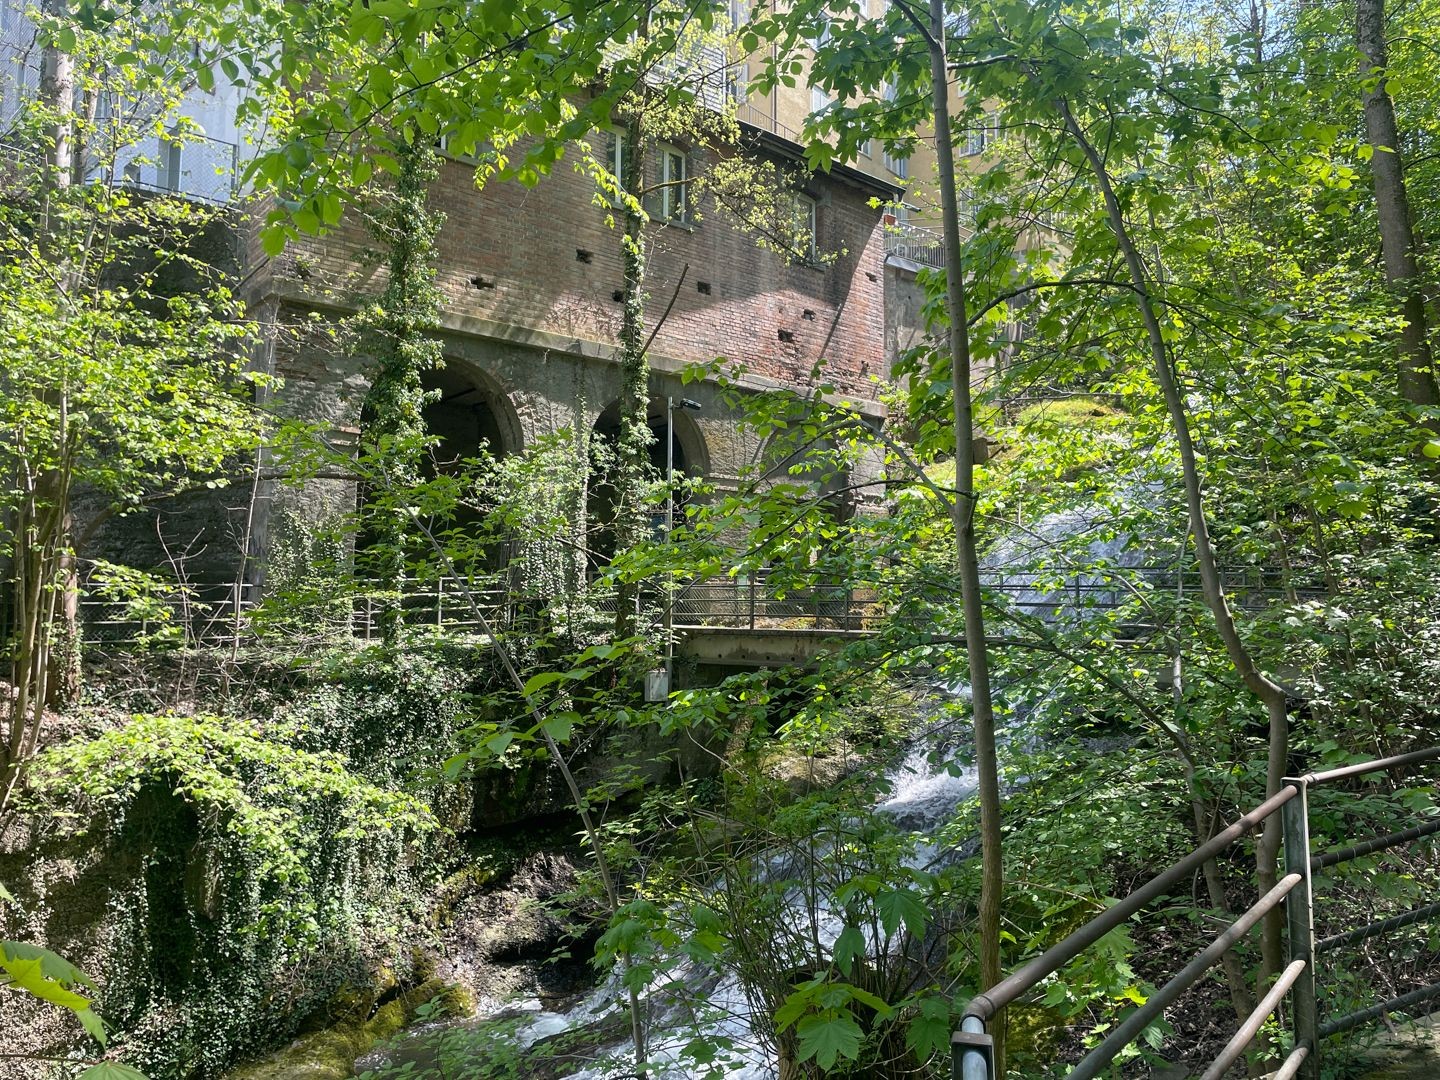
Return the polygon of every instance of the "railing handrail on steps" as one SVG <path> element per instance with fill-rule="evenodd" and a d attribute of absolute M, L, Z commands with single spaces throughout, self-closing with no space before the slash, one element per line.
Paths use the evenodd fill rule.
<path fill-rule="evenodd" d="M 1317 954 L 1440 915 L 1440 905 L 1429 905 L 1316 943 L 1313 924 L 1313 871 L 1440 832 L 1440 817 L 1418 826 L 1317 855 L 1310 853 L 1307 792 L 1314 786 L 1440 759 L 1440 747 L 1434 747 L 1287 779 L 1281 789 L 1242 817 L 999 983 L 972 998 L 952 1039 L 954 1080 L 999 1080 L 986 1023 L 1212 858 L 1247 835 L 1277 811 L 1283 813 L 1285 874 L 1280 881 L 1089 1053 L 1067 1076 L 1072 1080 L 1092 1078 L 1140 1035 L 1168 1004 L 1197 981 L 1266 914 L 1283 903 L 1287 913 L 1288 965 L 1201 1079 L 1217 1080 L 1239 1059 L 1286 996 L 1290 996 L 1294 1045 L 1273 1080 L 1319 1080 L 1319 1040 L 1381 1017 L 1384 1012 L 1440 997 L 1440 983 L 1420 988 L 1365 1009 L 1319 1021 L 1315 988 L 1314 960 Z"/>

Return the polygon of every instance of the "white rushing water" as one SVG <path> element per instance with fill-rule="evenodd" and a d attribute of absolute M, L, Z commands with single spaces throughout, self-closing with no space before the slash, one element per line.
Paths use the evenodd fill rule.
<path fill-rule="evenodd" d="M 659 979 L 641 996 L 647 1007 L 651 1066 L 658 1080 L 693 1080 L 697 1067 L 681 1053 L 695 1037 L 734 1044 L 727 1075 L 732 1080 L 775 1080 L 778 1072 L 767 1047 L 754 1034 L 751 1007 L 739 979 L 730 974 L 717 979 L 713 972 L 689 963 Z M 915 835 L 914 856 L 907 862 L 918 868 L 934 864 L 940 851 L 927 834 L 947 822 L 976 789 L 976 770 L 950 761 L 936 762 L 933 742 L 922 737 L 911 745 L 900 762 L 886 773 L 888 793 L 873 809 Z M 627 997 L 617 979 L 612 979 L 565 1012 L 545 1010 L 537 999 L 510 1005 L 508 1011 L 527 1014 L 527 1020 L 514 1036 L 523 1048 L 555 1035 L 623 1015 L 628 1008 Z M 793 930 L 816 923 L 806 934 L 829 948 L 843 928 L 843 917 L 822 902 L 818 907 L 797 895 L 789 908 Z M 594 1065 L 574 1074 L 574 1080 L 604 1080 L 634 1056 L 629 1041 L 623 1039 L 599 1052 Z M 784 866 L 772 868 L 783 875 Z M 679 982 L 678 993 L 670 986 Z"/>

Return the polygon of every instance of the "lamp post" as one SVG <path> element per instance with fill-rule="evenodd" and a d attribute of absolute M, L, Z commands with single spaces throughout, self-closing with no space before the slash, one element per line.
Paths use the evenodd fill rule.
<path fill-rule="evenodd" d="M 674 412 L 676 408 L 699 413 L 703 409 L 700 403 L 687 398 L 666 397 L 666 498 L 665 537 L 667 545 L 672 538 L 674 519 Z M 665 587 L 666 600 L 664 625 L 666 641 L 665 669 L 665 695 L 669 695 L 673 672 L 673 630 L 674 584 L 671 572 L 667 569 Z"/>

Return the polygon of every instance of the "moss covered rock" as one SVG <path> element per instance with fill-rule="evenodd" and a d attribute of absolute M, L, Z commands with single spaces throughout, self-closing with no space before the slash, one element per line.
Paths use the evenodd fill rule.
<path fill-rule="evenodd" d="M 456 991 L 437 980 L 430 980 L 412 988 L 375 1009 L 368 1017 L 341 1021 L 323 1030 L 297 1039 L 286 1048 L 240 1066 L 226 1074 L 226 1080 L 344 1080 L 353 1076 L 355 1061 L 379 1043 L 395 1036 L 414 1017 L 417 1007 L 437 997 L 447 1000 Z M 458 996 L 454 1004 L 464 1004 Z"/>

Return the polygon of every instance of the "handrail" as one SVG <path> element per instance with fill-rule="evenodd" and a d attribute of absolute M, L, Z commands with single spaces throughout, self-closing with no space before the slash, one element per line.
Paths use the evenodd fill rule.
<path fill-rule="evenodd" d="M 1365 1009 L 1319 1022 L 1315 993 L 1315 957 L 1319 953 L 1418 923 L 1440 913 L 1440 904 L 1432 904 L 1320 941 L 1314 937 L 1312 872 L 1326 866 L 1440 832 L 1440 819 L 1313 857 L 1309 848 L 1308 791 L 1311 786 L 1440 759 L 1440 746 L 1287 779 L 1283 788 L 1241 818 L 1011 975 L 971 999 L 952 1040 L 954 1076 L 960 1080 L 996 1080 L 987 1022 L 1208 860 L 1242 837 L 1278 810 L 1284 810 L 1285 876 L 1120 1024 L 1067 1075 L 1075 1080 L 1090 1080 L 1131 1043 L 1185 990 L 1195 983 L 1259 921 L 1283 902 L 1286 909 L 1289 962 L 1201 1079 L 1217 1080 L 1240 1058 L 1287 995 L 1291 998 L 1290 1018 L 1294 1028 L 1294 1048 L 1274 1076 L 1318 1080 L 1320 1039 L 1378 1018 L 1386 1012 L 1440 997 L 1440 983 L 1420 988 Z"/>
<path fill-rule="evenodd" d="M 1369 773 L 1391 769 L 1434 759 L 1440 758 L 1440 746 L 1338 768 L 1318 773 L 1311 773 L 1299 779 L 1311 787 L 1318 785 Z"/>
<path fill-rule="evenodd" d="M 1286 787 L 1183 858 L 1010 976 L 971 999 L 964 1014 L 988 1021 L 1000 1010 L 1062 967 L 1178 882 L 1191 874 L 1205 862 L 1247 834 L 1296 795 L 1296 788 Z"/>
<path fill-rule="evenodd" d="M 1106 1065 L 1128 1045 L 1136 1039 L 1165 1008 L 1202 977 L 1268 913 L 1276 908 L 1304 878 L 1298 872 L 1287 875 L 1221 933 L 1179 973 L 1153 994 L 1125 1020 L 1068 1075 L 1075 1080 L 1093 1080 Z"/>

